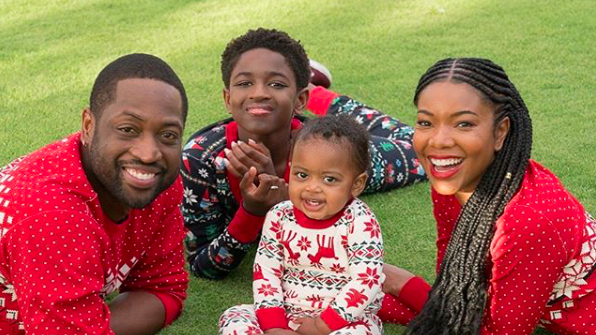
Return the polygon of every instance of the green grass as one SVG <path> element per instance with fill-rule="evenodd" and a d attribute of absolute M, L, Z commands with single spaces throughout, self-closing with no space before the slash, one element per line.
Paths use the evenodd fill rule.
<path fill-rule="evenodd" d="M 554 171 L 591 212 L 596 213 L 596 167 L 589 159 L 596 154 L 593 131 L 595 125 L 593 109 L 596 104 L 596 44 L 592 41 L 596 33 L 596 2 L 589 0 L 548 1 L 482 0 L 357 1 L 259 0 L 218 1 L 125 1 L 0 0 L 0 165 L 80 128 L 80 111 L 86 106 L 94 77 L 108 62 L 125 53 L 142 52 L 155 54 L 170 62 L 188 88 L 190 108 L 186 136 L 201 126 L 225 116 L 221 95 L 222 86 L 219 71 L 219 58 L 227 42 L 250 28 L 261 26 L 282 29 L 303 42 L 310 56 L 326 64 L 333 72 L 335 90 L 352 96 L 410 123 L 415 119 L 411 100 L 419 76 L 438 59 L 450 56 L 475 56 L 491 58 L 505 68 L 523 96 L 531 112 L 535 131 L 533 156 Z M 406 189 L 364 198 L 382 221 L 388 260 L 432 280 L 434 276 L 434 227 L 427 183 Z M 183 317 L 161 334 L 215 334 L 220 313 L 231 305 L 251 302 L 251 272 L 248 260 L 237 272 L 220 282 L 193 279 Z M 400 334 L 402 327 L 388 326 L 387 334 Z"/>

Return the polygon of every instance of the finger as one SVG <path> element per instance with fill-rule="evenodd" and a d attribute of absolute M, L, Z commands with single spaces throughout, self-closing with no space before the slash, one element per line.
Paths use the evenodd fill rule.
<path fill-rule="evenodd" d="M 225 166 L 228 171 L 233 175 L 238 178 L 242 178 L 244 175 L 244 173 L 242 173 L 236 169 L 232 163 L 226 158 L 224 158 Z"/>
<path fill-rule="evenodd" d="M 252 167 L 243 175 L 239 185 L 241 189 L 248 190 L 250 190 L 256 188 L 255 184 L 254 186 L 254 181 L 255 177 L 257 174 L 256 168 Z"/>
<path fill-rule="evenodd" d="M 271 189 L 271 186 L 275 185 L 275 179 L 277 179 L 278 178 L 267 174 L 259 174 L 258 176 L 259 184 L 257 189 L 254 194 L 254 196 L 259 198 L 264 199 L 273 191 L 277 191 Z"/>
<path fill-rule="evenodd" d="M 251 139 L 249 139 L 248 142 L 249 145 L 265 155 L 269 157 L 271 156 L 269 149 L 262 143 L 261 142 L 257 142 Z"/>
<path fill-rule="evenodd" d="M 252 140 L 248 141 L 255 143 L 255 145 L 248 144 L 244 142 L 238 141 L 237 147 L 241 149 L 247 161 L 246 164 L 249 160 L 251 165 L 256 165 L 265 168 L 268 163 L 272 165 L 272 161 L 270 156 L 267 151 L 267 154 L 263 153 L 258 145 L 255 148 L 256 143 Z M 260 173 L 265 172 L 263 171 L 259 171 Z"/>
<path fill-rule="evenodd" d="M 240 176 L 244 175 L 249 169 L 251 165 L 247 165 L 241 162 L 237 157 L 237 156 L 232 150 L 225 148 L 224 151 L 227 159 L 234 168 L 239 174 L 240 172 Z"/>
<path fill-rule="evenodd" d="M 254 166 L 256 165 L 253 159 L 247 155 L 243 148 L 248 146 L 244 143 L 240 141 L 239 141 L 237 142 L 233 142 L 231 146 L 231 150 L 237 160 L 241 163 L 246 166 Z"/>

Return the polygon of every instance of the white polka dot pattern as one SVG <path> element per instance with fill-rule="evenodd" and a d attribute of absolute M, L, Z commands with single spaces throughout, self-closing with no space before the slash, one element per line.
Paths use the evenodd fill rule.
<path fill-rule="evenodd" d="M 490 276 L 488 306 L 484 316 L 482 334 L 530 334 L 538 324 L 558 334 L 596 334 L 596 295 L 592 292 L 596 282 L 593 259 L 586 258 L 596 254 L 593 221 L 588 219 L 582 205 L 567 191 L 550 171 L 531 160 L 520 190 L 506 207 L 503 214 L 496 222 L 496 230 L 490 248 Z M 433 190 L 434 211 L 438 230 L 438 264 L 440 264 L 454 225 L 461 208 L 454 196 L 441 196 Z M 581 263 L 579 272 L 570 275 L 570 267 Z M 570 281 L 576 286 L 572 289 L 566 286 Z M 568 288 L 561 291 L 560 286 Z"/>
<path fill-rule="evenodd" d="M 125 222 L 116 225 L 103 215 L 97 195 L 90 186 L 83 171 L 79 153 L 80 134 L 74 134 L 14 162 L 0 170 L 0 293 L 0 334 L 65 334 L 113 334 L 109 328 L 109 310 L 103 299 L 105 295 L 117 289 L 121 291 L 138 290 L 169 294 L 182 304 L 188 279 L 185 271 L 182 245 L 183 227 L 179 206 L 182 196 L 182 188 L 180 180 L 162 194 L 149 206 L 142 210 L 132 210 Z"/>

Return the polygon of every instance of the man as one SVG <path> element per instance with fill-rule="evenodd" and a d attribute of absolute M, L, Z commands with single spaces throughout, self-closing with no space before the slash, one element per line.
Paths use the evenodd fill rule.
<path fill-rule="evenodd" d="M 90 98 L 90 107 L 83 110 L 81 132 L 49 145 L 11 163 L 0 171 L 0 334 L 153 334 L 176 318 L 181 311 L 188 280 L 185 270 L 182 245 L 183 227 L 179 206 L 182 196 L 182 187 L 178 175 L 182 135 L 188 107 L 184 87 L 172 69 L 158 57 L 142 54 L 132 54 L 117 59 L 101 71 L 96 80 Z M 104 302 L 105 296 L 118 289 L 120 293 L 109 305 Z"/>

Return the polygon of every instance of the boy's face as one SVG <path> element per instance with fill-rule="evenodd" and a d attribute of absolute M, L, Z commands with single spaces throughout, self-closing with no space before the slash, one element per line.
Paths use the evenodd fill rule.
<path fill-rule="evenodd" d="M 238 124 L 240 138 L 256 138 L 275 135 L 282 131 L 289 132 L 291 121 L 295 113 L 300 113 L 307 103 L 308 97 L 307 89 L 297 91 L 296 79 L 294 73 L 281 54 L 262 48 L 258 48 L 242 53 L 231 74 L 230 81 L 230 87 L 224 90 L 223 94 L 226 107 Z"/>
<path fill-rule="evenodd" d="M 352 152 L 349 145 L 336 144 L 322 139 L 311 138 L 304 141 L 300 141 L 294 146 L 291 164 L 291 173 L 289 183 L 289 195 L 291 202 L 309 218 L 321 220 L 330 218 L 341 210 L 351 198 L 359 195 L 364 188 L 367 177 L 366 173 L 359 173 L 356 169 L 351 158 Z"/>

